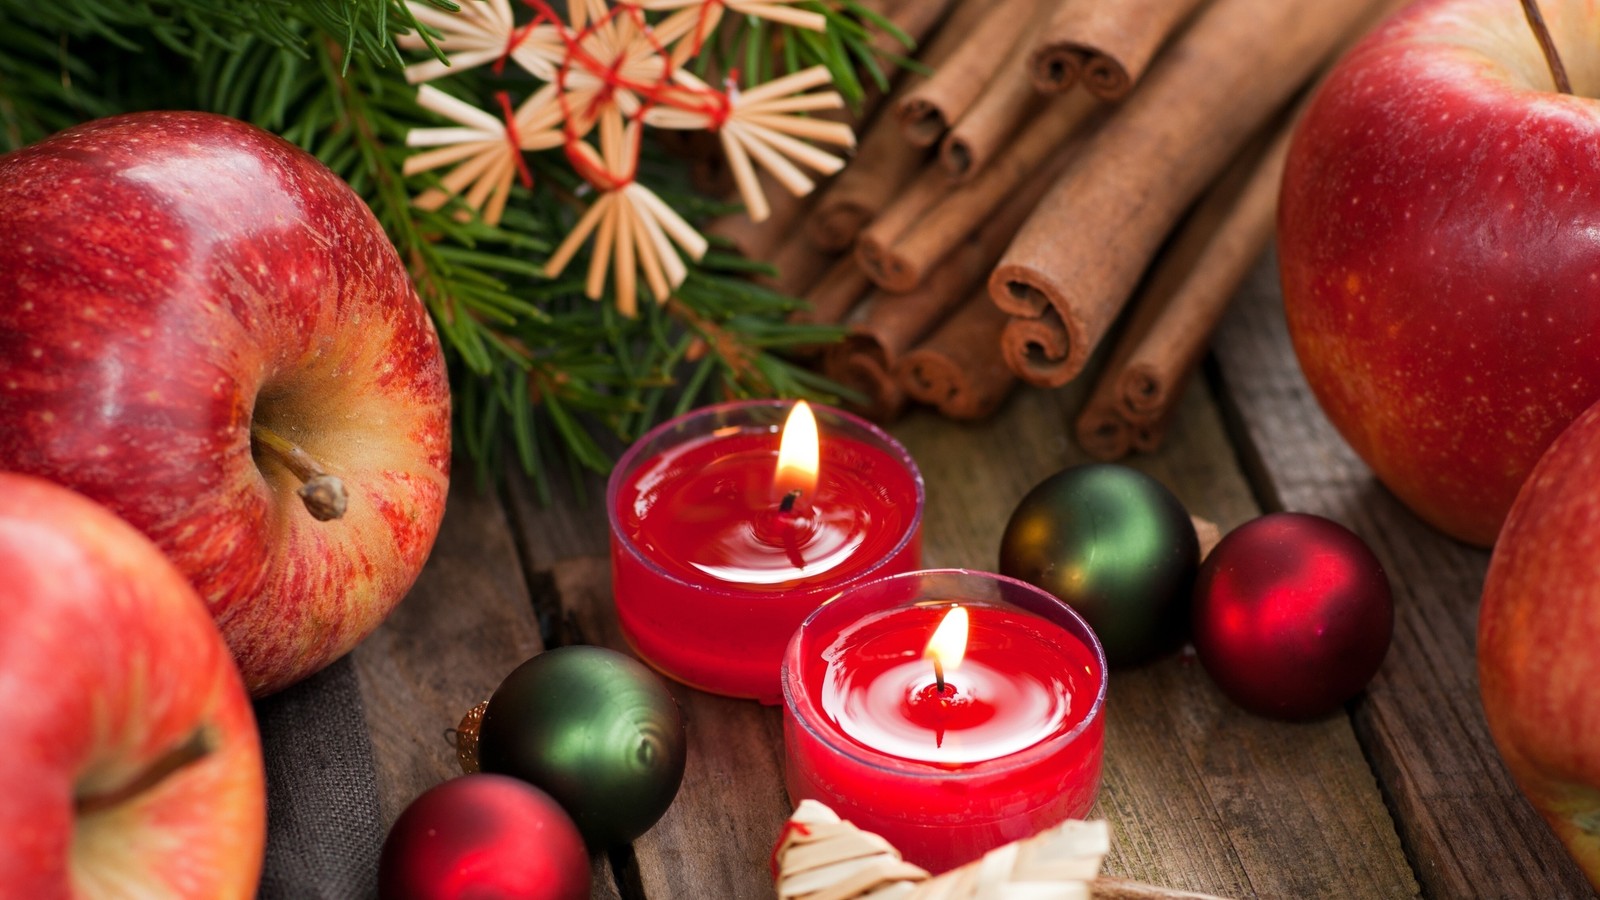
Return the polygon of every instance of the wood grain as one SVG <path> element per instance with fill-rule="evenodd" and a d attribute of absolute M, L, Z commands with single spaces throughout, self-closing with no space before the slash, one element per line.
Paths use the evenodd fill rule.
<path fill-rule="evenodd" d="M 467 465 L 456 466 L 444 524 L 428 562 L 415 585 L 385 623 L 352 653 L 374 750 L 384 829 L 388 829 L 410 801 L 424 790 L 462 774 L 450 735 L 468 708 L 488 697 L 510 671 L 545 647 L 504 508 L 497 496 L 478 490 Z M 608 856 L 593 854 L 591 869 L 593 898 L 621 898 Z"/>
<path fill-rule="evenodd" d="M 444 525 L 429 560 L 416 584 L 387 620 L 353 652 L 376 759 L 384 825 L 387 829 L 416 794 L 461 773 L 454 748 L 446 734 L 470 707 L 487 697 L 511 670 L 543 648 L 503 509 L 496 498 L 479 494 L 471 484 L 471 473 L 459 467 L 453 476 Z"/>
<path fill-rule="evenodd" d="M 1369 543 L 1389 574 L 1396 605 L 1395 633 L 1389 655 L 1366 694 L 1353 708 L 1353 722 L 1388 801 L 1426 896 L 1583 897 L 1593 894 L 1586 881 L 1512 783 L 1488 736 L 1478 697 L 1474 651 L 1477 610 L 1488 553 L 1455 542 L 1422 524 L 1376 481 L 1320 411 L 1298 368 L 1283 320 L 1275 256 L 1269 253 L 1255 270 L 1220 329 L 1215 346 L 1221 377 L 1258 489 L 1272 507 L 1321 514 L 1349 526 Z"/>

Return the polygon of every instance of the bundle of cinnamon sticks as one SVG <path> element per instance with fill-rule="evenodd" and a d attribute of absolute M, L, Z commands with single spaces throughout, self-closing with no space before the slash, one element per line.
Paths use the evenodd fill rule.
<path fill-rule="evenodd" d="M 1089 372 L 1094 380 L 1076 426 L 1084 449 L 1105 460 L 1158 446 L 1190 375 L 1199 364 L 1226 305 L 1271 238 L 1280 176 L 1298 106 L 1329 63 L 1399 3 L 1389 0 L 944 0 L 933 15 L 923 0 L 879 0 L 878 9 L 897 23 L 918 9 L 921 72 L 907 73 L 858 125 L 859 149 L 848 166 L 805 202 L 795 201 L 755 229 L 731 220 L 714 228 L 779 271 L 771 286 L 808 299 L 807 321 L 842 324 L 849 336 L 817 355 L 823 372 L 860 394 L 859 411 L 886 420 L 918 401 L 954 418 L 979 418 L 994 411 L 1018 382 L 1056 388 Z"/>

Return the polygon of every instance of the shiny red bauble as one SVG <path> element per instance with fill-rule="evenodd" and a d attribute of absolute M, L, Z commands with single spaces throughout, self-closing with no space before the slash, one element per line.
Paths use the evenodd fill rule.
<path fill-rule="evenodd" d="M 590 893 L 589 863 L 583 841 L 571 819 L 548 794 L 516 778 L 490 774 L 472 774 L 449 780 L 419 795 L 398 818 L 385 841 L 379 863 L 379 896 L 385 900 L 464 900 L 468 898 L 513 897 L 523 900 L 584 900 Z"/>
<path fill-rule="evenodd" d="M 1253 520 L 1228 533 L 1205 560 L 1197 578 L 1193 616 L 1193 640 L 1200 661 L 1222 691 L 1241 706 L 1262 715 L 1286 719 L 1307 719 L 1330 713 L 1360 692 L 1379 668 L 1389 645 L 1393 627 L 1392 595 L 1384 570 L 1370 548 L 1348 528 L 1322 517 L 1299 513 L 1274 513 Z"/>

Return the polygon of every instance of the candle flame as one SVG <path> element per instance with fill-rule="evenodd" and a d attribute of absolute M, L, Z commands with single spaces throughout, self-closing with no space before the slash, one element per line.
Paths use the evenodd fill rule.
<path fill-rule="evenodd" d="M 816 486 L 820 452 L 818 430 L 815 418 L 808 404 L 802 400 L 795 404 L 783 427 L 774 482 L 776 492 L 780 498 L 799 492 L 800 497 L 807 499 Z M 790 500 L 786 507 L 794 503 Z"/>
<path fill-rule="evenodd" d="M 940 622 L 925 649 L 924 658 L 931 658 L 934 662 L 942 680 L 944 676 L 958 668 L 963 660 L 968 638 L 968 613 L 964 607 L 954 605 Z"/>

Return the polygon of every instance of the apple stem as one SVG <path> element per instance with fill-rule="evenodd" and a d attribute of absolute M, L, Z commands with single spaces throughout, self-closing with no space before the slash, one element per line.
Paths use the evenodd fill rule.
<path fill-rule="evenodd" d="M 204 758 L 219 748 L 219 741 L 211 727 L 201 726 L 182 743 L 164 753 L 142 772 L 122 786 L 108 792 L 77 797 L 74 802 L 78 815 L 89 815 L 113 808 L 149 790 L 174 773 Z"/>
<path fill-rule="evenodd" d="M 326 471 L 320 462 L 298 445 L 273 431 L 257 421 L 251 425 L 251 438 L 256 447 L 281 463 L 303 483 L 297 492 L 309 513 L 321 522 L 341 518 L 348 506 L 348 496 L 342 480 Z"/>
<path fill-rule="evenodd" d="M 1568 76 L 1536 0 L 1521 0 L 1525 15 L 1542 50 L 1556 87 L 1560 93 L 1573 94 Z"/>

